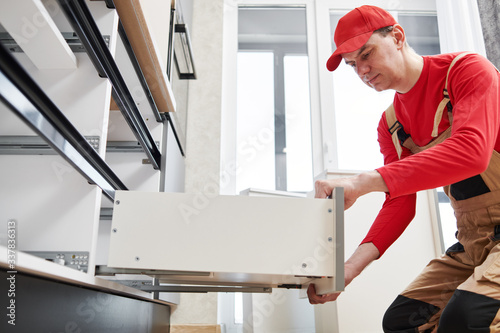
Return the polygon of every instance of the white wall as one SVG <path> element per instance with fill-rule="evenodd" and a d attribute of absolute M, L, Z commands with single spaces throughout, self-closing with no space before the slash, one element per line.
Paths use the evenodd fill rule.
<path fill-rule="evenodd" d="M 191 32 L 192 47 L 197 74 L 197 79 L 190 82 L 189 95 L 187 134 L 186 151 L 186 192 L 195 192 L 209 190 L 213 186 L 219 189 L 221 118 L 222 54 L 223 0 L 215 0 L 211 1 L 195 0 L 193 4 L 193 28 Z"/>

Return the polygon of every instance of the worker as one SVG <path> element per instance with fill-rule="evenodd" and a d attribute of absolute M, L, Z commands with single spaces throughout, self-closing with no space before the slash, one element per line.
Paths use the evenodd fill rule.
<path fill-rule="evenodd" d="M 498 152 L 500 148 L 500 104 L 499 73 L 490 62 L 478 54 L 456 53 L 427 56 L 420 56 L 408 45 L 404 29 L 386 10 L 373 6 L 362 6 L 351 11 L 340 19 L 334 34 L 336 49 L 327 62 L 327 70 L 334 71 L 342 60 L 353 69 L 363 82 L 377 91 L 392 89 L 396 91 L 392 106 L 384 112 L 378 126 L 378 139 L 384 159 L 384 166 L 352 177 L 317 181 L 315 185 L 316 198 L 327 198 L 335 187 L 344 187 L 346 210 L 361 196 L 371 192 L 386 192 L 386 200 L 362 243 L 345 263 L 345 280 L 346 286 L 372 262 L 380 257 L 403 232 L 415 215 L 416 192 L 443 186 L 449 197 L 457 219 L 457 243 L 448 249 L 444 255 L 431 261 L 408 287 L 398 295 L 385 314 L 382 323 L 384 332 L 436 332 L 440 333 L 485 332 L 500 332 L 500 160 Z M 309 285 L 308 293 L 310 303 L 319 304 L 336 300 L 339 294 L 317 295 L 313 285 Z"/>

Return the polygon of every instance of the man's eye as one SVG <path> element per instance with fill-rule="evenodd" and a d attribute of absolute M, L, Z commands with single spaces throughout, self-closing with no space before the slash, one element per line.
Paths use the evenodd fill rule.
<path fill-rule="evenodd" d="M 366 52 L 368 53 L 363 54 L 362 58 L 365 59 L 367 59 L 369 56 L 371 52 Z"/>

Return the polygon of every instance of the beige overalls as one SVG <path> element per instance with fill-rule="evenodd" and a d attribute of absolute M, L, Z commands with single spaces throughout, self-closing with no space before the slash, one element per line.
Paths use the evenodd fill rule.
<path fill-rule="evenodd" d="M 457 222 L 457 238 L 459 242 L 450 248 L 445 255 L 430 262 L 422 272 L 398 297 L 386 314 L 384 321 L 384 332 L 500 332 L 500 315 L 498 311 L 500 306 L 500 155 L 494 150 L 488 168 L 480 175 L 490 192 L 462 200 L 456 200 L 450 192 L 450 185 L 444 188 L 454 209 Z M 402 144 L 415 154 L 442 142 L 451 135 L 451 127 L 440 135 L 426 147 L 417 147 L 410 138 Z M 394 110 L 387 109 L 386 116 L 390 129 L 395 123 Z M 443 101 L 438 109 L 435 120 L 435 130 L 439 123 L 445 103 Z M 393 132 L 393 140 L 400 156 L 401 149 Z M 458 58 L 466 54 L 461 54 L 451 64 L 448 72 Z M 445 100 L 447 97 L 447 76 L 445 90 Z M 418 305 L 414 300 L 421 301 Z"/>

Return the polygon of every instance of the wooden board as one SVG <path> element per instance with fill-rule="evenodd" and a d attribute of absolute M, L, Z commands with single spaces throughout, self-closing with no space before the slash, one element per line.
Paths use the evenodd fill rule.
<path fill-rule="evenodd" d="M 115 2 L 115 6 L 121 21 L 131 45 L 156 104 L 160 112 L 171 112 L 175 111 L 175 102 L 170 84 L 166 76 L 165 70 L 161 65 L 156 48 L 143 13 L 139 0 L 121 0 Z M 164 14 L 169 16 L 169 13 Z"/>

